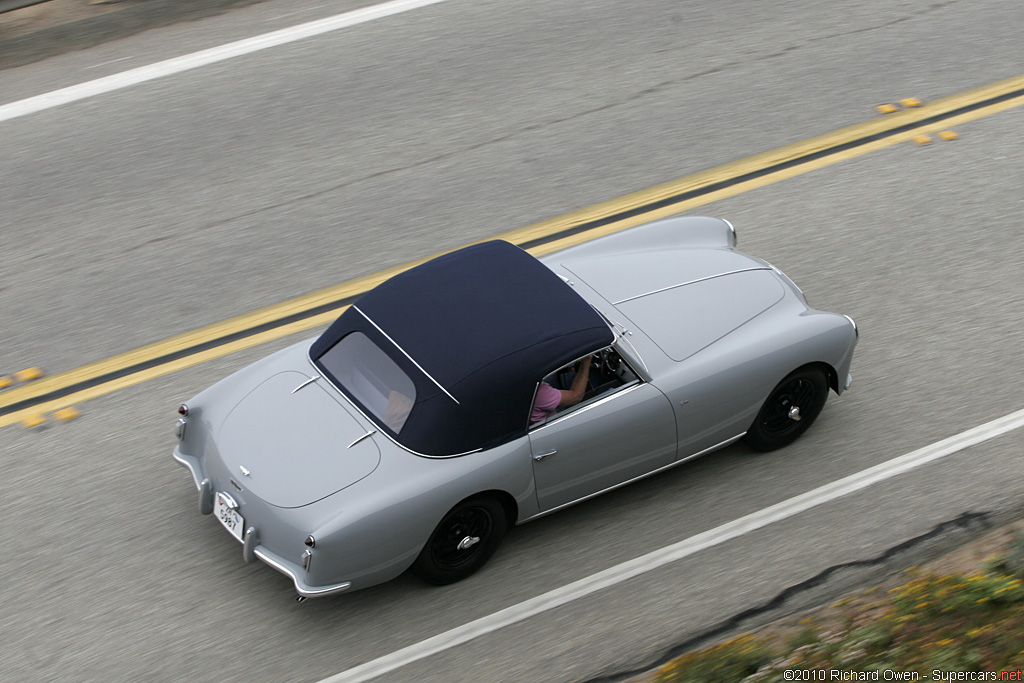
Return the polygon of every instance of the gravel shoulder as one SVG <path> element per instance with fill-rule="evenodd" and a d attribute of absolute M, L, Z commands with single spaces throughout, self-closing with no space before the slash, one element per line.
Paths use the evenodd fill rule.
<path fill-rule="evenodd" d="M 853 576 L 823 576 L 823 581 L 812 586 L 808 582 L 792 587 L 790 595 L 780 594 L 780 604 L 757 614 L 757 608 L 732 619 L 747 626 L 726 622 L 720 632 L 697 643 L 682 644 L 646 671 L 615 674 L 591 680 L 586 683 L 654 683 L 657 671 L 670 659 L 690 651 L 703 649 L 743 633 L 748 633 L 761 640 L 785 642 L 800 632 L 808 622 L 826 626 L 841 623 L 852 608 L 870 609 L 880 596 L 906 583 L 910 571 L 939 575 L 966 575 L 982 570 L 986 560 L 1005 555 L 1012 547 L 1017 536 L 1024 533 L 1024 508 L 1003 514 L 969 513 L 936 527 L 933 533 L 914 539 L 886 553 L 874 563 L 865 563 L 858 583 L 854 588 L 849 585 L 858 580 Z"/>

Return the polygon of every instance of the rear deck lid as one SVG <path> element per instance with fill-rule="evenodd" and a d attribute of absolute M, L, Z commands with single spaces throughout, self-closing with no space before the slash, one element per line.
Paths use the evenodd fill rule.
<path fill-rule="evenodd" d="M 222 458 L 237 482 L 267 503 L 286 508 L 298 507 L 314 502 L 345 488 L 369 475 L 378 465 L 381 453 L 371 437 L 355 441 L 368 432 L 337 398 L 319 384 L 325 380 L 310 382 L 309 375 L 296 371 L 285 371 L 274 375 L 259 385 L 243 398 L 228 415 L 217 434 L 217 445 Z"/>

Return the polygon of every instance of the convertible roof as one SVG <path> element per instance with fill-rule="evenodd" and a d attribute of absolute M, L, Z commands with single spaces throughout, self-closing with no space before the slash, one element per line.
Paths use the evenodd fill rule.
<path fill-rule="evenodd" d="M 540 378 L 565 364 L 611 343 L 614 335 L 602 317 L 564 281 L 527 252 L 505 241 L 490 241 L 447 254 L 397 275 L 364 295 L 315 341 L 309 353 L 314 361 L 350 332 L 361 331 L 372 339 L 415 381 L 417 399 L 399 435 L 379 425 L 407 448 L 425 455 L 453 455 L 491 446 L 525 432 L 535 387 Z"/>

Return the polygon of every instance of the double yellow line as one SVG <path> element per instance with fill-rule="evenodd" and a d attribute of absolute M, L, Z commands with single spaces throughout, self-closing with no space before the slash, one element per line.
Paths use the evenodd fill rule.
<path fill-rule="evenodd" d="M 712 202 L 906 141 L 916 136 L 948 128 L 1024 104 L 1024 74 L 841 129 L 675 180 L 496 236 L 526 248 L 537 256 Z M 397 273 L 428 260 L 431 256 L 241 315 L 0 393 L 0 428 L 40 413 L 47 413 L 284 336 L 327 324 L 363 293 Z"/>

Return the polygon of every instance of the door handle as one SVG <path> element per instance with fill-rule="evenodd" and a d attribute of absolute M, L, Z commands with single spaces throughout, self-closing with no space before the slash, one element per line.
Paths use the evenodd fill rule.
<path fill-rule="evenodd" d="M 551 450 L 551 451 L 534 455 L 533 458 L 535 461 L 539 461 L 543 459 L 556 454 L 558 450 Z"/>

